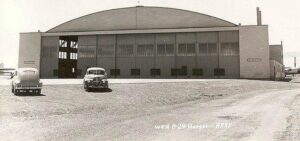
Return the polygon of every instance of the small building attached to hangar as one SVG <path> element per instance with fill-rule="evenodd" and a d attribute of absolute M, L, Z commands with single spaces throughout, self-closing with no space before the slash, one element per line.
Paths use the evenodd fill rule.
<path fill-rule="evenodd" d="M 270 68 L 274 69 L 273 65 L 282 66 L 282 62 L 275 63 L 270 61 L 270 50 L 268 34 L 268 25 L 261 25 L 261 13 L 257 9 L 258 19 L 258 25 L 241 26 L 218 18 L 203 14 L 185 10 L 170 8 L 137 6 L 139 7 L 134 7 L 108 10 L 95 13 L 80 17 L 64 23 L 51 29 L 46 32 L 24 33 L 20 33 L 19 67 L 33 67 L 39 69 L 41 78 L 82 78 L 87 68 L 92 67 L 101 67 L 106 69 L 109 77 L 124 78 L 234 78 L 267 79 L 274 77 Z"/>

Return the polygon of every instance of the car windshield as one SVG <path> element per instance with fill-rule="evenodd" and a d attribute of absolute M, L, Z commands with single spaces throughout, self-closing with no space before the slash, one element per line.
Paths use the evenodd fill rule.
<path fill-rule="evenodd" d="M 105 73 L 105 71 L 101 70 L 90 70 L 89 69 L 88 74 L 100 75 L 104 75 Z"/>

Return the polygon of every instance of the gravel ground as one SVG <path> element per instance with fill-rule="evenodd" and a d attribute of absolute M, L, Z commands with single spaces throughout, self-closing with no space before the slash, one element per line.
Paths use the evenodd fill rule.
<path fill-rule="evenodd" d="M 169 83 L 145 83 L 123 84 L 110 84 L 110 90 L 106 91 L 85 92 L 81 85 L 47 85 L 43 87 L 42 95 L 36 95 L 14 96 L 10 91 L 10 86 L 0 86 L 0 140 L 131 140 L 225 140 L 281 140 L 298 139 L 299 135 L 299 125 L 294 122 L 299 122 L 300 84 L 294 83 L 266 81 L 246 80 L 217 80 L 215 81 L 183 82 Z"/>

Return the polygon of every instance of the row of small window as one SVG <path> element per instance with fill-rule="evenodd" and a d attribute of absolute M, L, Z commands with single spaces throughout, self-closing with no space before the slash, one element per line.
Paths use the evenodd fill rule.
<path fill-rule="evenodd" d="M 218 53 L 217 43 L 199 43 L 198 51 L 200 56 L 213 56 L 218 54 L 217 51 Z M 239 48 L 238 43 L 221 43 L 220 54 L 221 55 L 228 56 L 232 56 L 239 55 Z M 178 56 L 195 56 L 196 54 L 196 44 L 178 44 Z M 157 44 L 157 55 L 160 56 L 174 56 L 175 54 L 175 49 L 174 44 Z M 142 45 L 137 45 L 137 49 L 136 52 L 137 56 L 153 56 L 155 51 L 154 46 L 153 44 L 144 44 Z M 119 45 L 118 48 L 118 55 L 121 56 L 134 56 L 134 46 L 131 44 L 128 44 L 124 45 Z M 100 45 L 97 53 L 101 56 L 114 56 L 115 52 L 115 50 L 114 45 Z M 85 46 L 80 48 L 80 57 L 94 57 L 95 55 L 95 46 Z"/>
<path fill-rule="evenodd" d="M 171 71 L 171 76 L 187 76 L 187 68 L 185 67 L 183 67 L 179 69 L 177 68 L 172 68 Z M 215 68 L 214 71 L 214 76 L 225 76 L 225 69 L 223 68 Z M 195 76 L 203 76 L 203 69 L 199 68 L 193 68 L 192 71 L 192 75 Z M 150 71 L 150 75 L 153 76 L 160 76 L 161 74 L 161 70 L 159 69 L 151 69 Z M 120 69 L 110 69 L 110 75 L 113 76 L 119 76 L 120 74 Z M 140 76 L 140 69 L 136 68 L 135 69 L 131 69 L 131 75 L 134 76 Z"/>
<path fill-rule="evenodd" d="M 68 47 L 68 43 L 69 43 L 69 47 L 72 48 L 78 48 L 78 43 L 74 41 L 60 40 L 59 41 L 59 47 L 66 48 Z"/>
<path fill-rule="evenodd" d="M 68 52 L 59 52 L 59 54 L 58 58 L 61 59 L 67 59 L 68 58 L 67 53 Z M 77 53 L 70 53 L 69 56 L 70 54 L 70 59 L 73 60 L 77 60 L 78 58 L 78 57 Z"/>

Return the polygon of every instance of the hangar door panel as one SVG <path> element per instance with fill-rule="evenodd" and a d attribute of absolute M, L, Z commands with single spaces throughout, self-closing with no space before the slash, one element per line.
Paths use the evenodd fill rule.
<path fill-rule="evenodd" d="M 40 72 L 41 78 L 57 78 L 58 76 L 57 72 L 58 70 L 58 53 L 59 41 L 59 37 L 42 37 L 41 57 Z"/>
<path fill-rule="evenodd" d="M 116 62 L 114 61 L 116 60 L 115 57 L 116 57 L 115 55 L 116 39 L 116 35 L 101 35 L 97 36 L 97 66 L 105 69 L 107 73 L 108 76 L 111 76 L 111 70 L 115 69 Z"/>
<path fill-rule="evenodd" d="M 217 77 L 214 72 L 215 69 L 219 67 L 219 62 L 218 57 L 219 59 L 218 52 L 218 32 L 200 32 L 202 33 L 197 33 L 196 37 L 197 39 L 197 51 L 198 53 L 196 62 L 197 66 L 198 67 L 194 69 L 194 72 L 199 72 L 194 74 L 204 78 L 215 78 Z"/>
<path fill-rule="evenodd" d="M 240 74 L 239 57 L 239 38 L 238 31 L 227 31 L 225 32 L 220 32 L 219 35 L 219 42 L 220 47 L 219 52 L 219 67 L 220 69 L 224 69 L 224 75 L 221 75 L 222 78 L 239 78 Z"/>
<path fill-rule="evenodd" d="M 83 77 L 86 72 L 87 68 L 91 67 L 95 67 L 97 66 L 96 51 L 96 36 L 79 36 L 78 39 L 78 62 L 77 66 L 78 70 L 78 75 L 79 77 Z"/>

